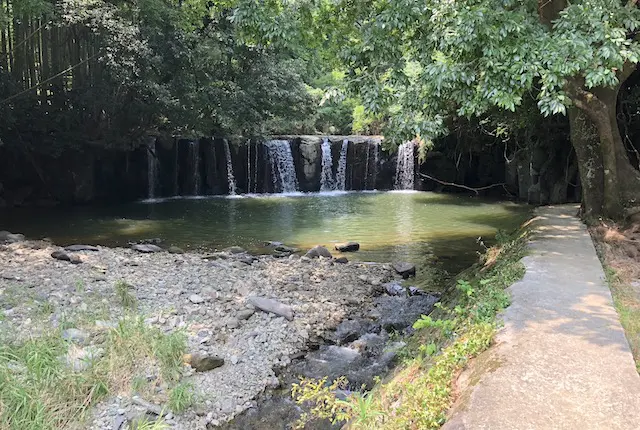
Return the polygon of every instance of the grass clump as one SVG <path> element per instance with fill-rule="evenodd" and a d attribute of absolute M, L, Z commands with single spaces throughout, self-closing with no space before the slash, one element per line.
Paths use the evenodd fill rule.
<path fill-rule="evenodd" d="M 194 387 L 191 383 L 182 382 L 177 385 L 170 391 L 168 405 L 171 410 L 175 413 L 181 413 L 193 405 L 196 400 L 196 396 Z"/>
<path fill-rule="evenodd" d="M 490 347 L 498 324 L 496 315 L 509 305 L 509 296 L 504 290 L 524 275 L 524 267 L 520 261 L 526 252 L 527 233 L 523 230 L 511 236 L 498 235 L 498 245 L 487 250 L 477 265 L 460 275 L 445 295 L 446 301 L 439 303 L 430 315 L 421 317 L 414 325 L 417 330 L 402 353 L 404 360 L 398 371 L 387 381 L 378 385 L 369 393 L 356 393 L 340 400 L 335 393 L 346 385 L 344 378 L 334 381 L 304 379 L 293 386 L 292 395 L 297 403 L 311 406 L 310 413 L 301 417 L 300 428 L 314 418 L 328 419 L 334 422 L 348 421 L 351 429 L 438 429 L 445 421 L 447 412 L 454 400 L 454 385 L 456 377 L 470 360 Z"/>
<path fill-rule="evenodd" d="M 132 292 L 134 287 L 122 280 L 118 280 L 114 285 L 115 291 L 119 301 L 122 307 L 126 309 L 134 309 L 137 303 L 137 300 L 135 296 Z"/>
<path fill-rule="evenodd" d="M 81 348 L 64 340 L 61 335 L 60 329 L 48 335 L 14 343 L 4 343 L 0 345 L 0 428 L 4 430 L 55 430 L 65 428 L 80 421 L 91 406 L 109 394 L 130 395 L 134 389 L 150 399 L 173 403 L 176 412 L 188 408 L 193 402 L 193 392 L 188 384 L 179 384 L 182 366 L 181 359 L 186 350 L 186 336 L 182 331 L 166 334 L 158 329 L 147 326 L 141 316 L 127 316 L 103 336 L 102 342 L 92 347 L 100 349 L 101 353 L 91 356 L 89 365 L 74 369 L 68 362 Z M 138 429 L 158 430 L 167 427 L 162 421 L 138 425 Z M 158 398 L 156 387 L 165 387 L 165 398 Z M 151 382 L 146 378 L 150 373 L 154 375 Z"/>
<path fill-rule="evenodd" d="M 70 423 L 81 417 L 89 405 L 103 398 L 108 392 L 105 381 L 98 375 L 92 372 L 76 373 L 69 369 L 60 358 L 65 355 L 68 345 L 57 333 L 49 336 L 30 340 L 20 345 L 0 345 L 0 428 L 10 430 L 50 430 L 64 428 Z"/>

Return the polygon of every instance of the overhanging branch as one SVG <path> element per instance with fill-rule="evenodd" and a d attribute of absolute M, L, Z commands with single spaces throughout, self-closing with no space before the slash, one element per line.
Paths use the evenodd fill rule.
<path fill-rule="evenodd" d="M 506 191 L 506 183 L 499 183 L 477 188 L 471 187 L 464 185 L 449 182 L 440 180 L 427 174 L 419 173 L 419 175 L 425 178 L 429 179 L 438 183 L 442 185 L 455 187 L 475 192 L 479 196 L 479 192 L 485 190 L 497 187 L 502 187 Z"/>

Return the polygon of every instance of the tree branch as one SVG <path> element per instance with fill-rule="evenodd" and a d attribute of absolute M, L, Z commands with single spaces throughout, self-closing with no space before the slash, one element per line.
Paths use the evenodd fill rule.
<path fill-rule="evenodd" d="M 477 196 L 481 191 L 501 186 L 506 190 L 506 183 L 499 183 L 477 188 L 471 187 L 464 185 L 443 181 L 429 175 L 421 173 L 418 174 L 425 178 L 429 179 L 438 183 L 442 185 L 456 187 L 475 192 Z"/>

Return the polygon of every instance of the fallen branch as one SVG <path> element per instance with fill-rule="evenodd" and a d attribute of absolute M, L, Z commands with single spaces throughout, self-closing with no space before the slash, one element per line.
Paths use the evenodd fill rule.
<path fill-rule="evenodd" d="M 477 196 L 481 191 L 501 186 L 504 190 L 508 192 L 506 188 L 506 183 L 500 183 L 476 188 L 454 183 L 443 181 L 426 174 L 420 173 L 418 174 L 425 178 L 429 179 L 438 183 L 442 185 L 456 187 L 475 192 Z"/>

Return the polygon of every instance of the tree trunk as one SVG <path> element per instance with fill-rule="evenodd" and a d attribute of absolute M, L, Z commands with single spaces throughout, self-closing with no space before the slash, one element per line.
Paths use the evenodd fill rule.
<path fill-rule="evenodd" d="M 598 130 L 592 121 L 583 111 L 576 108 L 569 108 L 569 115 L 571 138 L 571 142 L 575 151 L 579 170 L 582 192 L 583 215 L 588 219 L 597 217 L 602 214 L 604 199 L 604 184 L 602 160 L 599 144 Z"/>

